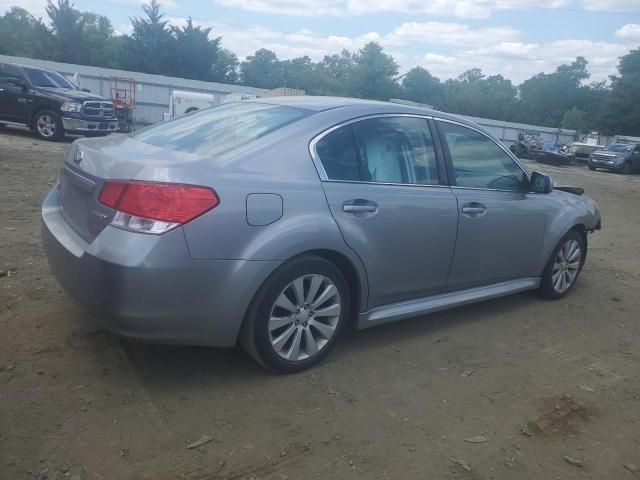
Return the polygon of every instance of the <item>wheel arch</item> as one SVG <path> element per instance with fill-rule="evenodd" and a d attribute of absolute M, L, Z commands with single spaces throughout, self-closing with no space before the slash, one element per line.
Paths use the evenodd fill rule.
<path fill-rule="evenodd" d="M 366 288 L 366 285 L 363 286 L 358 270 L 351 260 L 343 254 L 334 250 L 322 249 L 318 249 L 305 252 L 297 256 L 312 255 L 320 257 L 334 264 L 341 272 L 345 277 L 349 289 L 350 299 L 350 322 L 355 322 L 361 309 L 364 296 L 363 288 Z"/>
<path fill-rule="evenodd" d="M 257 300 L 264 286 L 279 268 L 291 261 L 307 256 L 314 256 L 319 257 L 335 265 L 345 277 L 346 282 L 349 289 L 350 299 L 350 309 L 349 326 L 357 325 L 356 324 L 361 308 L 366 307 L 368 288 L 366 273 L 363 267 L 361 269 L 355 264 L 353 260 L 343 253 L 336 250 L 324 248 L 315 248 L 302 251 L 291 256 L 281 263 L 279 267 L 273 270 L 260 284 L 253 294 L 253 296 L 242 317 L 242 327 L 239 328 L 239 336 L 243 335 L 245 325 L 247 321 L 247 316 L 251 314 L 254 309 Z"/>

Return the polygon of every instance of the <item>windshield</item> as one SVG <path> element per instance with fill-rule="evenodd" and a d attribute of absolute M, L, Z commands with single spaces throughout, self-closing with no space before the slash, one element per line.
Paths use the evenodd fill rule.
<path fill-rule="evenodd" d="M 609 144 L 611 145 L 607 146 L 605 150 L 610 151 L 621 153 L 623 153 L 631 150 L 632 146 L 625 144 Z"/>
<path fill-rule="evenodd" d="M 61 75 L 55 72 L 31 68 L 23 68 L 24 71 L 32 85 L 39 87 L 69 88 L 75 89 L 74 85 Z"/>
<path fill-rule="evenodd" d="M 183 116 L 171 121 L 158 124 L 132 134 L 131 137 L 143 142 L 165 148 L 210 156 L 216 156 L 248 143 L 310 114 L 310 110 L 257 103 L 242 103 L 238 102 L 199 111 Z"/>

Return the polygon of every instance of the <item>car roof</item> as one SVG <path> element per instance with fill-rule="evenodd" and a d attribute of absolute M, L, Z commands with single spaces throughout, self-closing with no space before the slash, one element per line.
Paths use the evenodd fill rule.
<path fill-rule="evenodd" d="M 53 70 L 45 68 L 32 65 L 30 65 L 15 63 L 5 62 L 6 64 L 11 65 L 15 67 L 21 68 L 25 68 L 39 70 L 48 71 L 58 73 Z"/>
<path fill-rule="evenodd" d="M 358 110 L 358 115 L 377 114 L 414 114 L 432 116 L 444 119 L 447 119 L 462 123 L 484 131 L 487 131 L 475 123 L 459 116 L 423 107 L 390 102 L 344 97 L 316 96 L 302 96 L 260 97 L 247 102 L 262 103 L 306 109 L 318 112 L 334 109 L 351 107 Z"/>

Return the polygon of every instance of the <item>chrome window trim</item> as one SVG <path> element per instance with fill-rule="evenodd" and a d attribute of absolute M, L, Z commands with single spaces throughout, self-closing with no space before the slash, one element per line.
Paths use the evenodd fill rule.
<path fill-rule="evenodd" d="M 402 113 L 386 113 L 382 114 L 373 114 L 355 118 L 344 121 L 329 128 L 316 135 L 309 143 L 309 151 L 313 162 L 322 182 L 328 182 L 347 183 L 377 185 L 406 186 L 431 187 L 442 187 L 449 188 L 449 185 L 431 184 L 401 183 L 369 182 L 365 181 L 342 180 L 330 179 L 328 176 L 317 153 L 316 148 L 317 143 L 330 133 L 338 129 L 351 124 L 370 119 L 378 118 L 397 117 L 402 117 L 417 118 L 427 120 L 435 118 L 431 115 L 426 115 Z M 435 144 L 436 139 L 432 138 L 432 140 Z M 434 155 L 436 153 L 434 148 Z"/>
<path fill-rule="evenodd" d="M 433 117 L 434 121 L 448 123 L 460 126 L 474 131 L 482 135 L 498 146 L 502 150 L 506 153 L 509 158 L 520 168 L 530 181 L 531 174 L 527 168 L 522 164 L 519 161 L 516 156 L 500 142 L 498 142 L 486 133 L 476 127 L 452 120 L 437 117 Z M 473 187 L 458 187 L 461 188 L 467 188 L 477 190 L 502 191 L 514 192 L 514 190 L 504 190 L 488 189 Z M 451 185 L 452 187 L 457 187 L 457 185 Z"/>
<path fill-rule="evenodd" d="M 330 179 L 328 180 L 322 180 L 328 183 L 339 183 L 358 184 L 373 185 L 396 186 L 406 187 L 431 188 L 438 188 L 451 189 L 452 187 L 448 185 L 432 184 L 406 183 L 375 182 L 367 181 L 341 180 L 334 180 Z"/>

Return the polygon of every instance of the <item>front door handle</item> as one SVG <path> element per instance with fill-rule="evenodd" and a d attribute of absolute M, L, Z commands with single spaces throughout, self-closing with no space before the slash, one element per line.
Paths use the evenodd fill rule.
<path fill-rule="evenodd" d="M 463 205 L 461 210 L 463 214 L 474 216 L 480 216 L 486 212 L 486 207 L 479 203 L 475 202 L 471 202 Z"/>

